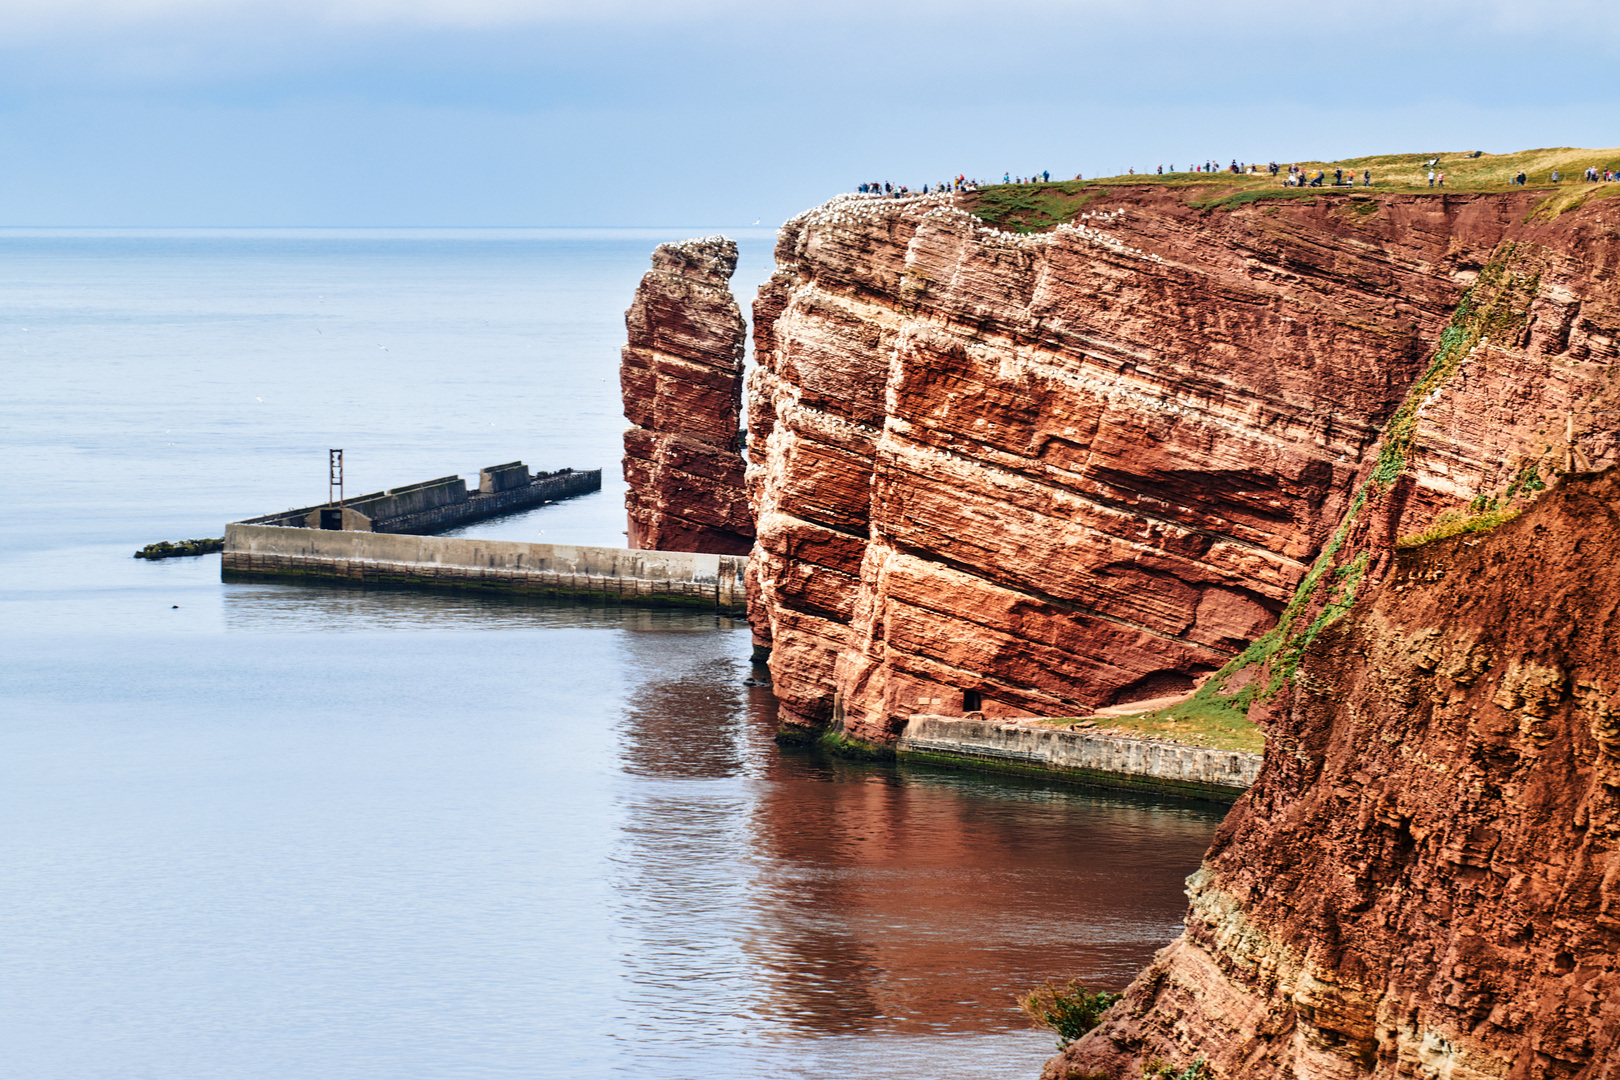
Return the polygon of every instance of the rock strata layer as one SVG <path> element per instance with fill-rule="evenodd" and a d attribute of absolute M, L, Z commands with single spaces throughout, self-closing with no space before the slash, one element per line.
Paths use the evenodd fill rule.
<path fill-rule="evenodd" d="M 766 643 L 786 726 L 888 742 L 916 715 L 1061 716 L 1182 691 L 1242 652 L 1261 685 L 1266 762 L 1193 881 L 1187 930 L 1133 986 L 1099 1031 L 1050 1064 L 1048 1078 L 1134 1080 L 1154 1058 L 1184 1066 L 1204 1056 L 1218 1078 L 1605 1077 L 1620 1029 L 1615 957 L 1620 919 L 1620 679 L 1610 646 L 1620 614 L 1620 479 L 1606 469 L 1620 461 L 1620 206 L 1602 187 L 1552 213 L 1545 192 L 1320 195 L 1200 207 L 1187 190 L 1144 186 L 1098 191 L 1078 222 L 1035 237 L 990 230 L 945 196 L 895 200 L 840 198 L 787 224 L 755 311 L 757 369 L 749 378 L 749 489 L 759 535 L 750 567 L 750 621 Z M 1483 530 L 1422 544 L 1439 527 Z"/>
<path fill-rule="evenodd" d="M 1532 214 L 1543 194 L 1327 196 L 1200 209 L 1183 190 L 1143 186 L 1102 191 L 1076 224 L 1028 237 L 991 230 L 943 195 L 899 200 L 843 196 L 786 224 L 776 251 L 778 269 L 755 301 L 756 368 L 749 385 L 750 491 L 757 526 L 752 620 L 760 640 L 773 646 L 772 671 L 786 726 L 892 741 L 912 714 L 982 710 L 987 716 L 1068 715 L 1188 689 L 1273 625 L 1391 451 L 1403 480 L 1357 537 L 1388 555 L 1394 536 L 1522 482 L 1531 459 L 1598 465 L 1614 456 L 1606 375 L 1616 345 L 1611 237 L 1598 204 L 1544 223 Z M 1505 304 L 1504 337 L 1480 331 L 1422 401 L 1409 401 L 1476 287 Z M 1392 452 L 1386 429 L 1405 405 L 1401 441 Z"/>
<path fill-rule="evenodd" d="M 746 325 L 728 284 L 737 264 L 736 243 L 721 236 L 658 247 L 625 318 L 629 340 L 622 353 L 621 382 L 625 414 L 633 426 L 625 434 L 624 474 L 627 481 L 628 544 L 630 548 L 746 555 L 753 545 L 754 531 L 746 494 L 740 432 L 741 394 Z"/>
<path fill-rule="evenodd" d="M 1520 517 L 1484 535 L 1463 535 L 1403 552 L 1382 588 L 1310 646 L 1291 685 L 1266 709 L 1266 761 L 1255 785 L 1229 816 L 1191 887 L 1185 934 L 1159 955 L 1097 1030 L 1049 1064 L 1045 1077 L 1136 1077 L 1153 1057 L 1182 1065 L 1204 1056 L 1217 1078 L 1417 1078 L 1541 1080 L 1611 1076 L 1620 1046 L 1620 653 L 1620 471 L 1570 475 Z"/>

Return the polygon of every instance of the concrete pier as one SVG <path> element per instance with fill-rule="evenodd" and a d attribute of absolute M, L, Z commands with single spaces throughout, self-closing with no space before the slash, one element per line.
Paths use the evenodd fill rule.
<path fill-rule="evenodd" d="M 455 475 L 345 499 L 342 507 L 322 506 L 303 507 L 244 520 L 244 524 L 387 533 L 428 534 L 516 512 L 583 493 L 601 490 L 601 470 L 566 469 L 532 476 L 520 461 L 482 469 L 478 491 L 469 491 L 465 480 Z"/>
<path fill-rule="evenodd" d="M 747 557 L 683 552 L 650 551 L 280 526 L 241 522 L 227 525 L 222 564 L 223 580 L 299 581 L 342 585 L 471 591 L 533 597 L 574 598 L 645 606 L 694 608 L 738 615 L 746 613 L 745 575 Z"/>
<path fill-rule="evenodd" d="M 899 758 L 992 771 L 1044 774 L 1094 786 L 1170 794 L 1216 802 L 1233 802 L 1255 781 L 1262 759 L 1261 754 L 1194 747 L 1168 741 L 1091 733 L 1035 724 L 926 715 L 911 717 L 895 748 Z"/>

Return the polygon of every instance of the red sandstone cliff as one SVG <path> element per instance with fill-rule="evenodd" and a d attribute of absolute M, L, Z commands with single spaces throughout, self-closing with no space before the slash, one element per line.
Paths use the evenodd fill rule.
<path fill-rule="evenodd" d="M 895 200 L 843 197 L 787 223 L 777 249 L 778 271 L 755 301 L 756 370 L 749 389 L 750 489 L 759 537 L 754 560 L 756 634 L 773 645 L 772 669 L 786 724 L 811 729 L 833 722 L 856 737 L 887 740 L 911 713 L 960 710 L 971 691 L 989 715 L 1068 714 L 1190 686 L 1272 625 L 1355 502 L 1377 547 L 1425 518 L 1510 486 L 1529 458 L 1564 443 L 1565 415 L 1615 352 L 1614 309 L 1573 235 L 1603 247 L 1613 229 L 1587 210 L 1549 224 L 1526 221 L 1541 194 L 1330 196 L 1199 210 L 1184 190 L 1137 186 L 1102 192 L 1078 224 L 1031 237 L 993 231 L 940 196 Z M 1508 299 L 1517 338 L 1481 345 L 1478 325 L 1450 372 L 1409 408 L 1401 488 L 1375 508 L 1354 501 L 1379 463 L 1383 430 L 1426 372 L 1467 291 L 1484 276 Z M 1597 412 L 1574 423 L 1589 463 L 1613 456 Z M 1494 396 L 1502 377 L 1519 380 L 1518 397 Z"/>
<path fill-rule="evenodd" d="M 1161 953 L 1102 1026 L 1048 1066 L 1046 1077 L 1137 1077 L 1146 1058 L 1186 1062 L 1205 1055 L 1218 1078 L 1444 1077 L 1459 1080 L 1605 1077 L 1615 1072 L 1620 1032 L 1620 653 L 1620 471 L 1570 476 L 1522 516 L 1482 536 L 1461 536 L 1405 552 L 1381 591 L 1315 640 L 1291 685 L 1267 710 L 1267 758 L 1260 780 L 1228 817 L 1201 871 L 1190 882 L 1192 906 L 1184 936 Z"/>
<path fill-rule="evenodd" d="M 1266 766 L 1194 880 L 1187 931 L 1134 985 L 1100 1031 L 1051 1064 L 1048 1077 L 1137 1078 L 1145 1061 L 1209 1059 L 1217 1077 L 1604 1077 L 1620 1020 L 1614 996 L 1620 808 L 1609 637 L 1620 606 L 1620 478 L 1567 475 L 1620 461 L 1619 210 L 1601 197 L 1554 216 L 1538 206 L 1544 193 L 1323 196 L 1200 209 L 1184 191 L 1143 186 L 1100 193 L 1080 225 L 1029 238 L 993 231 L 939 198 L 835 201 L 788 223 L 754 313 L 758 369 L 750 379 L 750 487 L 759 535 L 752 566 L 755 632 L 768 641 L 785 723 L 883 741 L 912 713 L 961 710 L 970 691 L 990 714 L 1075 712 L 1187 685 L 1243 650 L 1274 694 L 1258 708 L 1268 734 Z M 1396 541 L 1449 516 L 1530 507 L 1506 526 L 1397 554 Z"/>
<path fill-rule="evenodd" d="M 631 548 L 745 554 L 752 548 L 754 532 L 744 486 L 744 466 L 739 447 L 740 405 L 746 325 L 728 284 L 737 263 L 736 243 L 721 236 L 658 247 L 625 318 L 629 340 L 622 353 L 621 380 L 625 414 L 633 426 L 625 434 L 624 474 L 627 481 L 628 544 Z"/>

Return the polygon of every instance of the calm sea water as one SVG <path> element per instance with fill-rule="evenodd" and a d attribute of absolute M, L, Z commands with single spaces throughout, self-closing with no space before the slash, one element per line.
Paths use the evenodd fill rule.
<path fill-rule="evenodd" d="M 614 545 L 623 541 L 617 358 L 624 310 L 654 244 L 704 230 L 0 231 L 0 451 L 0 908 L 0 1074 L 39 1080 L 109 1078 L 780 1077 L 1034 1077 L 1050 1038 L 1024 1030 L 1011 995 L 1049 977 L 1120 987 L 1179 928 L 1183 886 L 1217 824 L 1209 811 L 938 772 L 849 766 L 776 749 L 769 692 L 750 687 L 746 628 L 714 617 L 220 582 L 218 557 L 145 564 L 129 554 L 149 541 L 221 534 L 224 521 L 323 499 L 326 449 L 343 446 L 354 493 L 522 458 L 536 468 L 604 468 L 605 491 L 478 528 L 486 536 Z M 743 231 L 738 293 L 747 297 L 768 272 L 772 234 Z"/>

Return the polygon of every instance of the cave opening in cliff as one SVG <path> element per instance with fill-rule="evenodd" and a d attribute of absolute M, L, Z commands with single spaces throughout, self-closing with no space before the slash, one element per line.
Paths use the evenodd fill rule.
<path fill-rule="evenodd" d="M 974 690 L 968 690 L 963 692 L 963 703 L 962 707 L 964 712 L 968 712 L 979 711 L 982 707 L 982 696 L 980 691 Z"/>
<path fill-rule="evenodd" d="M 1116 690 L 1107 701 L 1109 705 L 1122 705 L 1138 701 L 1151 700 L 1189 693 L 1197 687 L 1197 680 L 1187 673 L 1171 668 L 1150 673 Z"/>

